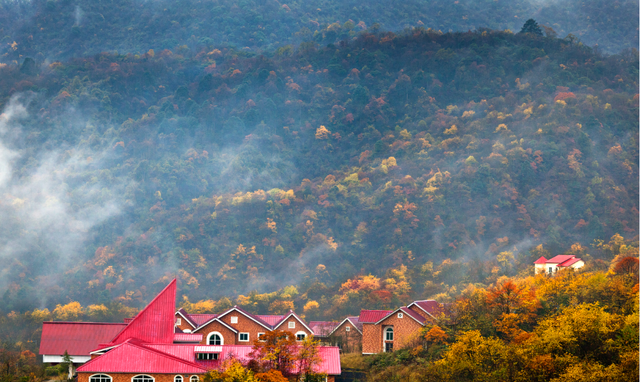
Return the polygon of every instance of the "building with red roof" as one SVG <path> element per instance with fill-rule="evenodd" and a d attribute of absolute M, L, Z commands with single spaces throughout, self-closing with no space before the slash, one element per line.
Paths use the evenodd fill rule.
<path fill-rule="evenodd" d="M 66 351 L 71 355 L 75 365 L 81 364 L 77 369 L 78 382 L 198 382 L 207 371 L 221 368 L 225 360 L 232 358 L 244 363 L 249 361 L 253 340 L 259 338 L 258 334 L 248 331 L 257 328 L 262 331 L 279 329 L 300 332 L 297 337 L 300 341 L 313 333 L 306 323 L 292 311 L 285 315 L 275 316 L 255 316 L 236 306 L 219 315 L 190 315 L 183 310 L 175 311 L 176 280 L 174 280 L 134 317 L 121 324 L 52 322 L 44 323 L 40 350 L 45 362 L 58 363 L 62 361 L 62 356 Z M 317 348 L 320 361 L 314 368 L 314 372 L 327 374 L 328 381 L 334 381 L 335 376 L 341 373 L 339 348 L 331 346 L 322 346 Z M 233 334 L 231 343 L 203 344 L 212 337 L 201 329 L 217 324 Z M 178 330 L 178 318 L 194 330 Z M 235 339 L 242 341 L 244 332 L 249 336 L 245 344 L 234 344 Z M 247 322 L 255 327 L 249 328 Z"/>
<path fill-rule="evenodd" d="M 545 273 L 549 275 L 553 275 L 560 270 L 565 269 L 573 269 L 574 271 L 583 267 L 585 264 L 583 260 L 572 255 L 558 255 L 548 260 L 545 257 L 541 257 L 534 262 L 535 272 L 536 274 Z"/>
<path fill-rule="evenodd" d="M 415 339 L 416 335 L 427 325 L 436 323 L 445 313 L 444 306 L 433 300 L 420 300 L 392 311 L 370 310 L 362 310 L 358 322 L 362 327 L 362 354 L 376 354 L 382 352 L 388 352 L 402 348 L 409 345 L 411 340 Z"/>

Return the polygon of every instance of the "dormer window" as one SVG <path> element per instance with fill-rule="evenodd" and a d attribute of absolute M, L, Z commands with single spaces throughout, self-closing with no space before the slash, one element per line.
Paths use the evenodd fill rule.
<path fill-rule="evenodd" d="M 400 319 L 404 318 L 403 317 L 403 313 L 398 313 L 397 317 Z"/>
<path fill-rule="evenodd" d="M 238 322 L 238 317 L 236 316 L 232 316 L 230 319 L 231 324 L 237 324 Z"/>

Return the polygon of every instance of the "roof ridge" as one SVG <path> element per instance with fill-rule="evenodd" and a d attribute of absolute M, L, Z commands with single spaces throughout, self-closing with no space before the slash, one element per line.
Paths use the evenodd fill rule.
<path fill-rule="evenodd" d="M 72 321 L 43 321 L 43 325 L 44 323 L 51 324 L 85 324 L 98 325 L 96 324 L 103 325 L 128 325 L 127 323 L 117 322 L 112 322 L 114 323 L 108 322 L 98 322 L 84 321 L 80 322 Z"/>

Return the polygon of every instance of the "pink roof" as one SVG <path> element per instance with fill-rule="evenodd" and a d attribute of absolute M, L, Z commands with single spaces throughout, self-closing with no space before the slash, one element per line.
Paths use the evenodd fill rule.
<path fill-rule="evenodd" d="M 183 343 L 187 342 L 192 343 L 197 343 L 201 342 L 203 338 L 203 334 L 199 333 L 177 333 L 175 334 L 174 335 L 174 343 L 179 343 L 177 342 Z"/>
<path fill-rule="evenodd" d="M 393 311 L 387 310 L 361 310 L 359 318 L 359 322 L 364 323 L 374 323 L 385 317 L 387 315 Z"/>
<path fill-rule="evenodd" d="M 572 258 L 558 265 L 559 266 L 564 267 L 568 267 L 580 261 L 583 261 L 579 258 Z"/>
<path fill-rule="evenodd" d="M 286 316 L 282 315 L 256 315 L 253 317 L 256 317 L 262 320 L 267 323 L 271 326 L 275 326 Z"/>
<path fill-rule="evenodd" d="M 140 312 L 136 316 L 120 333 L 115 336 L 107 346 L 111 346 L 122 343 L 127 340 L 133 338 L 152 343 L 173 343 L 174 333 L 174 318 L 176 287 L 176 279 L 174 279 Z"/>
<path fill-rule="evenodd" d="M 319 337 L 327 336 L 336 328 L 339 323 L 338 322 L 320 321 L 310 321 L 309 326 L 313 332 L 314 336 Z"/>
<path fill-rule="evenodd" d="M 194 363 L 157 350 L 146 346 L 135 340 L 128 340 L 109 351 L 91 360 L 77 369 L 78 372 L 132 373 L 198 374 L 203 374 L 208 370 Z"/>
<path fill-rule="evenodd" d="M 545 264 L 547 263 L 547 259 L 543 256 L 541 257 L 533 263 L 536 264 Z"/>
<path fill-rule="evenodd" d="M 210 370 L 219 368 L 225 359 L 234 358 L 243 363 L 249 362 L 253 346 L 249 345 L 235 345 L 209 346 L 185 344 L 176 345 L 160 344 L 148 344 L 144 346 L 183 360 L 189 362 L 194 362 L 201 367 Z M 319 373 L 325 373 L 331 375 L 338 375 L 341 373 L 339 348 L 335 347 L 318 346 L 318 351 L 321 361 L 315 371 Z M 204 352 L 219 353 L 219 360 L 196 360 L 195 356 L 196 352 Z"/>
<path fill-rule="evenodd" d="M 91 350 L 101 343 L 107 342 L 125 328 L 127 324 L 121 323 L 101 323 L 79 322 L 43 322 L 41 340 L 39 354 L 44 355 L 63 355 L 66 349 L 69 355 L 82 356 L 88 356 Z"/>
<path fill-rule="evenodd" d="M 547 260 L 547 263 L 553 263 L 560 264 L 575 257 L 576 256 L 570 255 L 559 255 Z"/>
<path fill-rule="evenodd" d="M 196 325 L 196 327 L 197 327 L 205 323 L 218 316 L 217 314 L 190 314 L 189 317 Z"/>
<path fill-rule="evenodd" d="M 430 314 L 434 316 L 439 314 L 443 312 L 443 308 L 441 304 L 434 300 L 422 300 L 418 301 L 415 301 L 411 304 L 408 305 L 408 307 L 411 307 L 412 305 L 416 305 L 423 310 Z"/>

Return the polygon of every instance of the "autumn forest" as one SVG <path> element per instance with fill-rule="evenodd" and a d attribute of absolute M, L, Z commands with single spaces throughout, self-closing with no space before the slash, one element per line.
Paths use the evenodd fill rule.
<path fill-rule="evenodd" d="M 7 360 L 2 382 L 41 380 L 47 372 L 36 357 L 43 320 L 119 321 L 132 316 L 175 276 L 178 280 L 179 305 L 191 313 L 217 313 L 237 304 L 257 314 L 280 314 L 293 309 L 307 320 L 340 320 L 363 309 L 390 309 L 427 297 L 448 305 L 448 316 L 437 326 L 427 327 L 413 347 L 373 357 L 345 356 L 343 367 L 363 370 L 369 381 L 622 381 L 638 379 L 638 99 L 637 2 L 563 1 L 555 3 L 467 1 L 398 4 L 321 1 L 315 4 L 243 1 L 187 1 L 170 4 L 128 1 L 77 3 L 67 0 L 2 1 L 0 8 L 0 270 L 0 357 Z M 534 260 L 565 254 L 584 259 L 585 268 L 551 277 L 534 274 Z M 538 20 L 531 30 L 522 27 L 531 16 Z"/>

